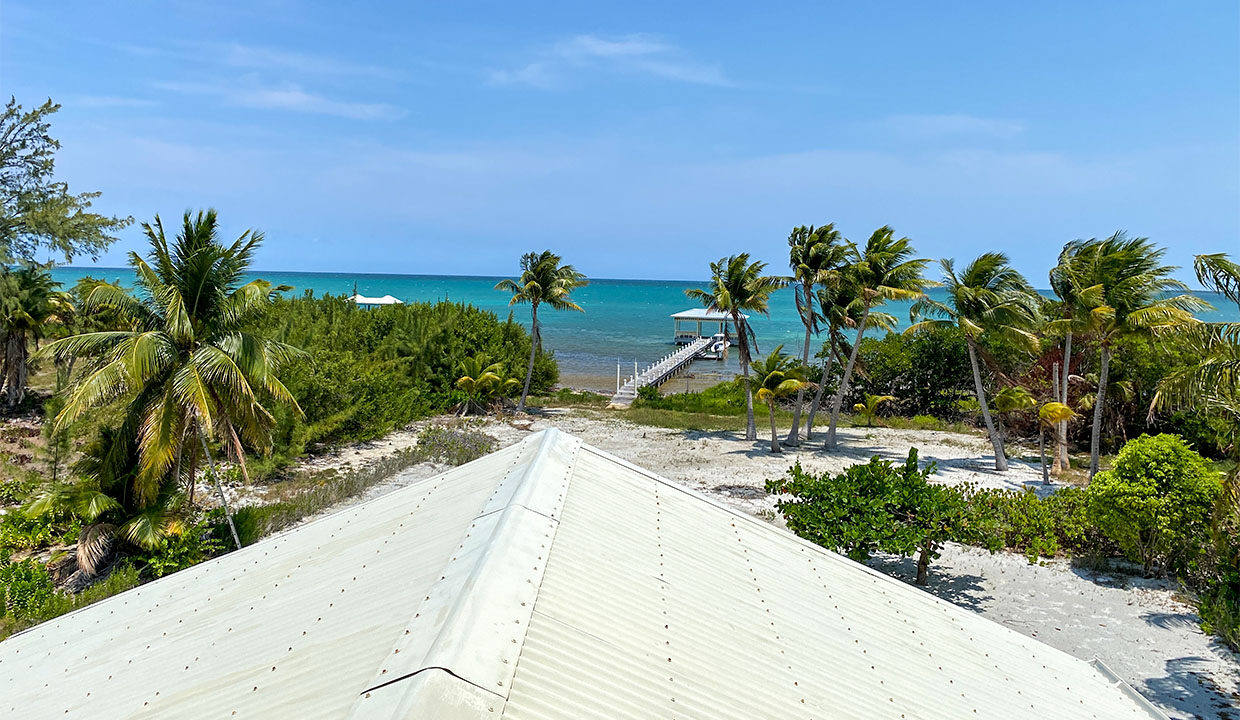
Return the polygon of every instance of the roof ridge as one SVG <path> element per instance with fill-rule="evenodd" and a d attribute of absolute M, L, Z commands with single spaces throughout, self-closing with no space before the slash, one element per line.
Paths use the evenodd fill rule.
<path fill-rule="evenodd" d="M 441 576 L 417 605 L 417 610 L 368 684 L 360 690 L 349 717 L 419 717 L 423 703 L 434 702 L 440 708 L 445 696 L 457 698 L 461 717 L 484 717 L 506 700 L 545 569 L 545 564 L 559 520 L 574 462 L 582 444 L 579 439 L 550 428 L 528 438 L 479 514 L 474 518 Z M 450 694 L 439 692 L 446 680 L 455 686 Z"/>

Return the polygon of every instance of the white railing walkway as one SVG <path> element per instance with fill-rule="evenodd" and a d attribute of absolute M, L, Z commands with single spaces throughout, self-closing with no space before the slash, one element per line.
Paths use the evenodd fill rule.
<path fill-rule="evenodd" d="M 611 400 L 612 405 L 628 406 L 636 399 L 638 388 L 650 385 L 657 386 L 684 369 L 699 355 L 708 349 L 712 341 L 711 337 L 702 337 L 638 371 L 636 376 L 627 378 Z"/>

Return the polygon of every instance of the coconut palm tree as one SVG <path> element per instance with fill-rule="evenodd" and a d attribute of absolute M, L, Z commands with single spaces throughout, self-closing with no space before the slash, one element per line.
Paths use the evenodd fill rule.
<path fill-rule="evenodd" d="M 531 347 L 526 376 L 517 410 L 524 413 L 531 382 L 536 354 L 542 348 L 538 311 L 540 305 L 545 304 L 556 310 L 585 311 L 570 298 L 573 291 L 588 284 L 586 277 L 569 265 L 561 265 L 562 257 L 544 249 L 542 253 L 526 253 L 521 260 L 521 277 L 516 281 L 507 278 L 496 285 L 494 289 L 511 293 L 510 306 L 527 303 L 531 305 Z"/>
<path fill-rule="evenodd" d="M 1047 428 L 1058 428 L 1061 424 L 1065 423 L 1073 417 L 1074 413 L 1068 405 L 1057 401 L 1045 403 L 1039 410 L 1039 451 L 1041 463 L 1041 468 L 1044 486 L 1050 484 L 1045 446 L 1045 436 Z"/>
<path fill-rule="evenodd" d="M 857 327 L 864 310 L 857 288 L 848 282 L 846 275 L 840 274 L 836 283 L 829 284 L 819 289 L 817 295 L 820 317 L 825 320 L 827 340 L 824 344 L 824 360 L 821 380 L 817 385 L 806 420 L 806 439 L 812 439 L 814 421 L 821 406 L 823 395 L 830 376 L 832 365 L 836 359 L 846 362 L 841 353 L 850 352 L 844 330 Z M 870 310 L 867 317 L 867 328 L 890 331 L 897 326 L 897 319 L 888 313 Z"/>
<path fill-rule="evenodd" d="M 94 409 L 120 401 L 124 407 L 125 426 L 136 434 L 138 467 L 133 486 L 139 503 L 152 503 L 163 490 L 168 474 L 189 484 L 188 502 L 193 505 L 195 468 L 205 460 L 223 501 L 223 494 L 206 441 L 214 437 L 247 477 L 245 447 L 269 452 L 274 419 L 264 404 L 281 404 L 300 414 L 300 407 L 277 376 L 283 366 L 301 352 L 288 345 L 243 331 L 247 321 L 271 302 L 275 289 L 265 280 L 242 281 L 264 236 L 248 230 L 228 246 L 218 241 L 216 212 L 210 210 L 192 215 L 186 211 L 180 233 L 170 242 L 159 217 L 143 227 L 151 248 L 146 260 L 132 252 L 129 261 L 137 277 L 135 295 L 114 284 L 97 283 L 86 298 L 82 312 L 113 311 L 122 322 L 121 330 L 82 333 L 50 343 L 41 351 L 59 361 L 75 357 L 88 362 L 68 392 L 55 423 L 63 428 Z"/>
<path fill-rule="evenodd" d="M 723 258 L 710 264 L 711 278 L 707 289 L 694 288 L 685 290 L 686 297 L 700 302 L 707 308 L 730 316 L 737 334 L 738 354 L 745 385 L 747 412 L 746 439 L 751 441 L 757 438 L 753 404 L 753 394 L 750 382 L 750 367 L 753 353 L 759 351 L 754 333 L 746 320 L 746 313 L 753 312 L 769 315 L 769 297 L 788 282 L 784 278 L 763 275 L 766 264 L 759 261 L 751 262 L 748 252 Z"/>
<path fill-rule="evenodd" d="M 1192 313 L 1211 306 L 1189 293 L 1185 284 L 1170 277 L 1177 267 L 1160 264 L 1165 251 L 1144 238 L 1130 238 L 1121 231 L 1103 240 L 1087 243 L 1078 250 L 1067 278 L 1073 294 L 1087 311 L 1084 315 L 1084 329 L 1098 339 L 1100 359 L 1096 396 L 1093 405 L 1090 478 L 1098 472 L 1102 417 L 1107 388 L 1109 365 L 1115 343 L 1124 337 L 1156 335 L 1174 330 L 1189 330 L 1201 325 Z"/>
<path fill-rule="evenodd" d="M 77 567 L 87 579 L 95 576 L 105 567 L 118 539 L 147 552 L 157 550 L 169 537 L 180 535 L 185 529 L 178 479 L 168 473 L 153 497 L 143 497 L 137 484 L 138 454 L 137 434 L 134 427 L 115 429 L 104 427 L 96 438 L 82 448 L 82 457 L 72 467 L 73 481 L 51 482 L 37 489 L 23 510 L 30 518 L 51 514 L 71 513 L 87 523 L 79 533 L 75 554 Z"/>
<path fill-rule="evenodd" d="M 1063 354 L 1060 370 L 1058 402 L 1066 405 L 1068 401 L 1069 384 L 1071 376 L 1071 359 L 1074 333 L 1083 329 L 1089 313 L 1076 290 L 1078 284 L 1073 280 L 1078 268 L 1076 260 L 1081 251 L 1098 242 L 1096 239 L 1085 240 L 1077 239 L 1065 244 L 1061 250 L 1057 264 L 1049 273 L 1050 286 L 1059 301 L 1060 318 L 1047 326 L 1049 330 L 1061 330 L 1063 337 Z M 1070 464 L 1067 441 L 1067 420 L 1063 420 L 1056 428 L 1056 448 L 1054 464 L 1056 473 L 1068 469 Z"/>
<path fill-rule="evenodd" d="M 796 364 L 795 359 L 784 354 L 780 344 L 764 358 L 753 365 L 754 383 L 758 386 L 757 397 L 768 405 L 771 428 L 771 453 L 781 453 L 776 424 L 776 401 L 802 391 L 805 385 L 800 366 Z"/>
<path fill-rule="evenodd" d="M 65 294 L 56 290 L 60 283 L 53 281 L 49 273 L 40 267 L 26 266 L 14 270 L 0 269 L 0 337 L 4 361 L 0 366 L 0 388 L 4 389 L 7 408 L 17 407 L 24 400 L 29 368 L 29 344 L 42 338 L 45 325 L 64 312 L 68 304 Z"/>
<path fill-rule="evenodd" d="M 894 402 L 896 398 L 890 395 L 881 395 L 865 394 L 863 403 L 858 403 L 854 405 L 854 411 L 865 424 L 868 427 L 872 427 L 878 417 L 879 410 L 883 404 Z"/>
<path fill-rule="evenodd" d="M 505 378 L 503 364 L 499 362 L 488 364 L 485 356 L 479 355 L 461 360 L 459 368 L 462 375 L 456 382 L 456 386 L 466 393 L 466 399 L 461 406 L 461 416 L 465 415 L 472 411 L 486 413 L 488 401 L 507 396 L 520 386 L 520 381 L 512 378 Z"/>
<path fill-rule="evenodd" d="M 922 276 L 929 259 L 914 259 L 911 241 L 907 237 L 896 239 L 892 228 L 884 225 L 872 234 L 863 248 L 852 253 L 848 266 L 843 271 L 846 277 L 845 281 L 856 286 L 861 306 L 861 316 L 857 323 L 857 334 L 842 378 L 833 401 L 826 446 L 830 450 L 836 446 L 836 431 L 843 400 L 846 394 L 864 333 L 868 326 L 869 315 L 873 308 L 889 300 L 918 300 L 924 296 L 923 290 L 933 284 Z"/>
<path fill-rule="evenodd" d="M 811 337 L 818 332 L 820 319 L 815 288 L 821 285 L 840 285 L 839 269 L 847 259 L 851 245 L 831 223 L 817 228 L 802 226 L 794 229 L 788 238 L 790 266 L 792 270 L 791 280 L 796 291 L 794 296 L 797 310 L 805 329 L 801 360 L 803 367 L 808 367 Z M 785 442 L 790 445 L 797 445 L 800 441 L 799 437 L 802 409 L 806 384 L 802 383 L 798 390 L 793 412 L 792 426 Z"/>
<path fill-rule="evenodd" d="M 944 283 L 948 296 L 946 303 L 924 297 L 912 307 L 913 316 L 938 316 L 938 319 L 926 319 L 911 326 L 904 333 L 910 334 L 931 326 L 958 326 L 965 336 L 979 406 L 995 455 L 995 469 L 1004 472 L 1008 467 L 1005 454 L 1003 436 L 990 412 L 978 359 L 986 356 L 978 341 L 984 333 L 994 334 L 1015 342 L 1030 350 L 1038 348 L 1038 341 L 1031 331 L 1038 316 L 1036 294 L 1023 276 L 1010 265 L 1007 256 L 1001 253 L 989 252 L 976 257 L 962 272 L 957 273 L 953 259 L 940 260 Z"/>

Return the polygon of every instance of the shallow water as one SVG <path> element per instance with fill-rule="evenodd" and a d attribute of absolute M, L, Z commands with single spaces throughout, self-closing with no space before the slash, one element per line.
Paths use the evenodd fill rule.
<path fill-rule="evenodd" d="M 697 306 L 685 297 L 684 290 L 703 286 L 702 282 L 592 279 L 589 285 L 574 292 L 573 298 L 586 312 L 540 310 L 545 345 L 554 351 L 566 384 L 603 390 L 614 385 L 617 365 L 625 376 L 632 374 L 634 360 L 643 366 L 674 350 L 671 314 Z M 292 286 L 297 294 L 310 288 L 316 295 L 360 293 L 372 297 L 390 294 L 406 302 L 446 300 L 468 303 L 503 316 L 512 311 L 516 320 L 529 325 L 529 306 L 508 307 L 508 295 L 493 289 L 499 277 L 272 272 L 254 274 L 273 283 Z M 804 330 L 795 308 L 793 290 L 787 287 L 773 295 L 769 316 L 754 316 L 750 321 L 758 337 L 759 353 L 765 353 L 781 343 L 790 354 L 799 354 Z M 128 268 L 82 268 L 65 267 L 53 269 L 54 278 L 68 287 L 86 275 L 131 285 L 135 277 Z M 1211 294 L 1201 295 L 1220 309 L 1200 315 L 1204 321 L 1237 320 L 1234 306 Z M 693 370 L 705 373 L 737 371 L 735 351 L 725 362 L 699 361 Z M 909 303 L 891 303 L 884 309 L 897 317 L 903 327 L 907 327 Z M 942 297 L 942 289 L 931 289 L 930 295 Z"/>

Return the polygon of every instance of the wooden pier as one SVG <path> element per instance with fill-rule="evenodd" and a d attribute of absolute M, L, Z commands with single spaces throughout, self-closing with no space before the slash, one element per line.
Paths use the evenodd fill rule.
<path fill-rule="evenodd" d="M 638 389 L 645 386 L 658 386 L 687 368 L 693 360 L 709 352 L 713 339 L 709 337 L 700 337 L 639 371 L 635 376 L 627 379 L 612 398 L 611 407 L 629 407 L 636 397 Z"/>

